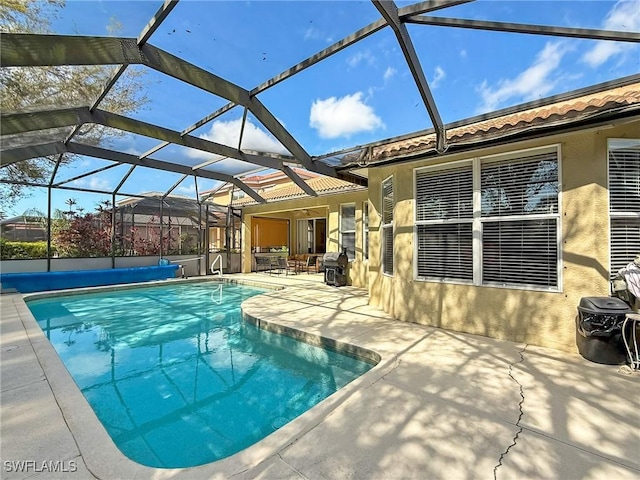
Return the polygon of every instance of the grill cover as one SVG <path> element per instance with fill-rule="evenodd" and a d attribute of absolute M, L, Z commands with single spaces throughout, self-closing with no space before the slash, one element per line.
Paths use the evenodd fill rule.
<path fill-rule="evenodd" d="M 344 252 L 340 253 L 336 252 L 329 252 L 324 254 L 323 258 L 323 262 L 326 267 L 333 267 L 346 268 L 348 264 L 348 257 Z"/>
<path fill-rule="evenodd" d="M 585 297 L 581 298 L 578 310 L 584 313 L 597 314 L 623 314 L 631 311 L 629 307 L 625 302 L 618 298 L 612 297 Z"/>
<path fill-rule="evenodd" d="M 578 323 L 577 327 L 580 334 L 586 337 L 592 336 L 597 337 L 610 337 L 621 332 L 621 326 L 624 321 L 626 313 L 631 312 L 630 308 L 623 300 L 613 297 L 582 297 L 578 309 Z"/>

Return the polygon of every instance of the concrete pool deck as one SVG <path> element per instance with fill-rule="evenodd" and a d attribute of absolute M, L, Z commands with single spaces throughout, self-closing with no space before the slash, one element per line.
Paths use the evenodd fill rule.
<path fill-rule="evenodd" d="M 266 323 L 298 330 L 304 335 L 324 337 L 377 352 L 382 360 L 372 370 L 257 444 L 225 460 L 189 469 L 153 469 L 131 462 L 116 449 L 33 318 L 19 293 L 0 296 L 0 428 L 1 478 L 184 479 L 216 478 L 387 479 L 522 479 L 636 479 L 640 477 L 640 373 L 626 374 L 617 366 L 597 365 L 574 354 L 396 321 L 383 312 L 369 306 L 366 291 L 350 287 L 337 288 L 325 286 L 318 275 L 273 275 L 263 274 L 227 275 L 228 279 L 287 287 L 249 299 L 242 305 L 245 314 Z"/>

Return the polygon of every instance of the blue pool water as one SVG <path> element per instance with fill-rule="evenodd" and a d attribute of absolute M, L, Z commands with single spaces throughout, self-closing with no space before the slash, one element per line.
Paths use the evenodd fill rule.
<path fill-rule="evenodd" d="M 120 450 L 132 460 L 148 466 L 170 468 L 194 466 L 222 459 L 259 441 L 371 368 L 372 364 L 259 329 L 241 319 L 240 305 L 242 301 L 263 291 L 245 286 L 202 282 L 125 289 L 108 292 L 72 295 L 30 300 L 27 304 L 86 398 Z"/>

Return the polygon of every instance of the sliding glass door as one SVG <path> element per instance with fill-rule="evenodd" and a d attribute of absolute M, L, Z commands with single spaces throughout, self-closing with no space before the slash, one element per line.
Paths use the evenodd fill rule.
<path fill-rule="evenodd" d="M 309 219 L 302 219 L 297 221 L 297 253 L 326 253 L 326 218 L 311 218 Z"/>

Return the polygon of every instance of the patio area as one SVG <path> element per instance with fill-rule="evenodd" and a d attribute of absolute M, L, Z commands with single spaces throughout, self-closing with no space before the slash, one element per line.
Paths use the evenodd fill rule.
<path fill-rule="evenodd" d="M 4 478 L 195 479 L 205 478 L 410 479 L 438 478 L 633 479 L 640 477 L 640 373 L 626 374 L 617 366 L 594 364 L 574 354 L 396 321 L 385 313 L 368 305 L 367 291 L 351 287 L 334 288 L 324 285 L 320 274 L 279 275 L 255 274 L 225 275 L 226 280 L 283 287 L 245 301 L 243 308 L 245 315 L 265 328 L 295 330 L 295 335 L 316 343 L 319 337 L 333 340 L 338 345 L 354 345 L 377 352 L 383 358 L 375 368 L 254 446 L 219 462 L 187 469 L 155 469 L 139 465 L 124 457 L 114 446 L 18 294 L 1 295 L 1 446 Z M 58 462 L 68 470 L 53 473 L 32 468 L 22 472 L 15 468 L 20 460 L 42 466 L 44 462 Z"/>

